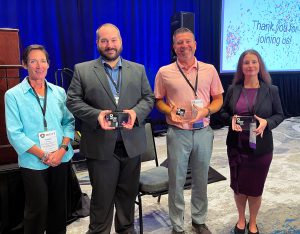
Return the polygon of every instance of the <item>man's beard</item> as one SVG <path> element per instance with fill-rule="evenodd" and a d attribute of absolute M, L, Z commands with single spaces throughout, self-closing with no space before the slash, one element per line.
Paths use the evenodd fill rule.
<path fill-rule="evenodd" d="M 114 61 L 119 58 L 119 57 L 121 53 L 123 48 L 122 49 L 122 45 L 121 48 L 119 50 L 115 49 L 112 49 L 116 51 L 116 54 L 112 57 L 106 55 L 105 52 L 106 51 L 110 50 L 108 49 L 107 49 L 104 51 L 103 51 L 97 46 L 99 52 L 102 58 L 106 61 Z"/>

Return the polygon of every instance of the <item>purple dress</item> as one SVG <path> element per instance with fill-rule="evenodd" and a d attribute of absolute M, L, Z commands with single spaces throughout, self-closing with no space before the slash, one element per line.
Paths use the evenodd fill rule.
<path fill-rule="evenodd" d="M 239 144 L 235 147 L 228 147 L 227 152 L 229 161 L 231 181 L 230 185 L 236 194 L 244 194 L 244 195 L 257 197 L 262 195 L 265 182 L 269 169 L 272 160 L 273 152 L 261 155 L 255 155 L 252 151 L 249 146 L 249 131 L 244 131 L 239 134 Z M 236 105 L 236 111 L 237 115 L 254 115 L 248 111 L 253 110 L 253 106 L 255 101 L 256 94 L 258 90 L 257 88 L 253 88 L 249 89 L 244 89 L 241 94 Z"/>

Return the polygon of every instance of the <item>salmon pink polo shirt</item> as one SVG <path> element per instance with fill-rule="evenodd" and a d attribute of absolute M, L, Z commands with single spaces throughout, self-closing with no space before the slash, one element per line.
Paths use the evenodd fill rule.
<path fill-rule="evenodd" d="M 188 116 L 192 109 L 191 101 L 196 99 L 194 91 L 189 85 L 183 76 L 180 72 L 177 66 L 176 61 L 174 63 L 161 67 L 158 72 L 156 76 L 155 81 L 154 93 L 156 99 L 165 99 L 166 103 L 171 106 L 175 106 L 177 108 L 182 108 L 186 110 L 186 113 Z M 214 66 L 210 64 L 204 63 L 199 61 L 195 58 L 193 66 L 188 69 L 183 65 L 178 62 L 179 67 L 180 67 L 194 88 L 195 88 L 195 85 L 197 73 L 197 62 L 198 64 L 198 84 L 196 93 L 198 99 L 202 99 L 203 103 L 203 107 L 207 107 L 210 103 L 210 97 L 216 95 L 222 94 L 224 91 L 218 74 Z M 172 125 L 182 129 L 193 130 L 192 124 L 188 124 L 176 123 L 171 120 L 167 114 L 166 116 L 166 120 L 169 125 Z M 209 126 L 209 118 L 204 118 L 204 127 Z"/>

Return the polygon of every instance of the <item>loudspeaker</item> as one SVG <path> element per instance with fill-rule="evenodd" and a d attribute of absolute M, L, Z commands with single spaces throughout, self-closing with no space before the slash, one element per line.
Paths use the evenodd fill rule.
<path fill-rule="evenodd" d="M 195 32 L 195 14 L 191 12 L 176 12 L 171 18 L 171 62 L 177 61 L 176 60 L 176 55 L 173 49 L 173 35 L 176 30 L 181 27 L 184 27 L 190 29 L 194 34 Z"/>

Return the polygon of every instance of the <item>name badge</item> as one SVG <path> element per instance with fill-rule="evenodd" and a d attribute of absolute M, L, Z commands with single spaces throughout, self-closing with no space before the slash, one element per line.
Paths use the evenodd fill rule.
<path fill-rule="evenodd" d="M 257 128 L 256 123 L 256 121 L 252 122 L 249 125 L 249 147 L 253 149 L 256 149 L 256 133 L 253 131 Z"/>
<path fill-rule="evenodd" d="M 194 105 L 199 107 L 202 108 L 203 108 L 204 104 L 202 99 L 196 99 L 191 101 L 192 107 Z"/>
<path fill-rule="evenodd" d="M 198 110 L 193 106 L 196 106 L 202 108 L 203 108 L 204 104 L 202 99 L 196 99 L 191 101 L 192 107 L 193 117 L 196 117 L 197 115 Z M 197 122 L 193 123 L 193 129 L 200 129 L 204 127 L 203 119 L 198 120 Z"/>
<path fill-rule="evenodd" d="M 54 130 L 52 131 L 47 131 L 38 133 L 40 145 L 41 149 L 46 152 L 53 152 L 57 150 L 58 150 L 58 144 L 57 140 L 56 131 Z"/>

